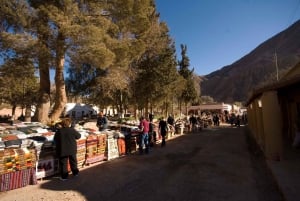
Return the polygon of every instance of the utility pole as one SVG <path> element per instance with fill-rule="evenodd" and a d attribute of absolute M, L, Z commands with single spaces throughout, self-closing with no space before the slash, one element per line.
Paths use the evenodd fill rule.
<path fill-rule="evenodd" d="M 277 82 L 279 80 L 278 69 L 277 55 L 277 53 L 275 50 L 274 59 L 276 70 L 277 78 Z"/>

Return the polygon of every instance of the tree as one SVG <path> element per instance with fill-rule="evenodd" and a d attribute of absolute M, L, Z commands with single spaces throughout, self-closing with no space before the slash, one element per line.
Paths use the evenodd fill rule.
<path fill-rule="evenodd" d="M 127 98 L 132 97 L 133 93 L 129 86 L 129 84 L 134 82 L 139 71 L 137 63 L 143 60 L 145 54 L 150 48 L 150 44 L 155 44 L 151 41 L 158 36 L 153 34 L 157 29 L 157 17 L 155 11 L 155 6 L 152 0 L 138 1 L 131 0 L 123 1 L 107 1 L 106 12 L 107 16 L 113 23 L 108 32 L 111 38 L 110 43 L 110 48 L 114 54 L 109 57 L 113 59 L 110 64 L 102 64 L 94 61 L 95 56 L 91 54 L 92 58 L 86 59 L 87 57 L 85 53 L 76 54 L 81 51 L 74 51 L 74 56 L 72 56 L 72 63 L 70 71 L 71 79 L 67 81 L 73 86 L 68 88 L 80 90 L 87 86 L 89 90 L 83 89 L 88 100 L 99 105 L 104 105 L 106 101 L 112 102 L 123 112 L 124 101 L 123 96 L 125 93 Z M 76 78 L 89 74 L 81 83 L 81 87 L 77 87 L 75 82 Z M 87 71 L 82 72 L 81 67 L 88 67 Z M 119 99 L 113 102 L 114 98 L 118 98 Z M 82 75 L 74 75 L 79 73 Z M 153 50 L 153 45 L 151 47 Z"/>
<path fill-rule="evenodd" d="M 105 10 L 106 1 L 75 1 L 71 0 L 59 1 L 51 1 L 28 0 L 13 1 L 1 0 L 1 14 L 2 34 L 13 36 L 17 33 L 23 36 L 28 36 L 28 39 L 35 41 L 35 47 L 31 50 L 36 50 L 35 61 L 35 65 L 39 68 L 40 84 L 39 104 L 37 108 L 36 116 L 37 120 L 47 124 L 50 105 L 50 79 L 49 68 L 55 68 L 55 78 L 56 92 L 54 104 L 50 119 L 55 120 L 59 117 L 67 101 L 65 89 L 64 74 L 65 58 L 71 58 L 73 51 L 82 52 L 87 56 L 90 51 L 93 55 L 88 58 L 96 58 L 105 66 L 112 54 L 106 44 L 110 42 L 107 31 L 110 27 L 111 22 L 102 11 Z M 12 53 L 8 50 L 8 54 Z"/>
<path fill-rule="evenodd" d="M 88 0 L 84 1 L 77 1 L 73 0 L 57 1 L 24 0 L 16 1 L 1 0 L 0 14 L 1 22 L 1 32 L 0 47 L 1 55 L 6 55 L 10 58 L 24 56 L 25 51 L 29 54 L 23 58 L 28 58 L 39 72 L 39 98 L 35 117 L 37 121 L 48 124 L 49 120 L 55 121 L 60 115 L 67 100 L 66 88 L 69 96 L 79 96 L 92 103 L 104 106 L 114 102 L 122 112 L 125 94 L 126 101 L 146 107 L 157 104 L 163 101 L 168 102 L 175 88 L 178 75 L 176 68 L 174 42 L 168 37 L 168 30 L 165 23 L 160 23 L 153 0 L 138 1 L 134 0 L 118 1 L 119 0 L 101 1 Z M 55 69 L 55 96 L 53 105 L 50 89 L 51 84 L 49 71 L 51 68 Z M 28 50 L 21 52 L 14 44 L 8 42 L 19 38 L 27 43 L 20 43 Z M 152 84 L 143 89 L 135 91 L 133 86 L 137 86 L 146 79 Z M 150 90 L 155 90 L 143 99 L 141 95 Z M 68 69 L 69 76 L 65 83 L 65 68 Z M 48 119 L 51 104 L 52 110 Z M 30 46 L 32 51 L 28 51 Z M 160 85 L 164 85 L 163 90 Z M 118 100 L 114 101 L 117 96 Z M 135 98 L 135 102 L 131 101 Z"/>
<path fill-rule="evenodd" d="M 58 119 L 62 112 L 67 101 L 65 86 L 64 75 L 65 59 L 69 52 L 71 53 L 72 48 L 78 50 L 85 51 L 86 49 L 78 39 L 82 37 L 83 42 L 93 40 L 90 38 L 101 38 L 95 41 L 101 42 L 103 38 L 99 35 L 94 33 L 102 33 L 103 29 L 99 30 L 94 24 L 102 22 L 105 24 L 107 20 L 102 19 L 101 11 L 102 5 L 100 1 L 99 5 L 89 1 L 86 1 L 84 5 L 79 2 L 68 0 L 70 1 L 49 1 L 45 2 L 35 1 L 30 1 L 39 14 L 46 20 L 40 25 L 46 27 L 45 31 L 49 29 L 48 36 L 45 40 L 41 40 L 45 38 L 38 38 L 45 43 L 49 44 L 48 48 L 53 53 L 51 56 L 55 70 L 55 82 L 56 88 L 55 101 L 50 118 L 52 120 Z M 93 49 L 102 52 L 104 48 L 99 45 L 100 46 Z M 88 47 L 92 43 L 87 43 Z M 93 15 L 89 14 L 93 11 Z"/>
<path fill-rule="evenodd" d="M 13 108 L 12 116 L 14 115 L 16 106 L 19 106 L 31 109 L 31 105 L 36 104 L 37 79 L 35 75 L 35 57 L 37 52 L 35 50 L 36 40 L 30 36 L 30 34 L 24 31 L 29 26 L 31 19 L 28 3 L 25 1 L 13 1 L 1 0 L 0 13 L 1 28 L 0 29 L 0 55 L 2 59 L 0 69 L 1 73 L 0 82 L 1 100 L 10 104 Z M 31 111 L 26 113 L 27 119 L 30 119 L 31 115 Z"/>
<path fill-rule="evenodd" d="M 187 46 L 182 44 L 181 45 L 181 57 L 182 55 L 181 61 L 177 62 L 179 63 L 179 73 L 185 80 L 184 86 L 185 85 L 183 92 L 182 90 L 182 92 L 179 97 L 180 107 L 180 111 L 181 109 L 181 103 L 182 101 L 185 103 L 186 109 L 186 115 L 187 113 L 187 107 L 188 103 L 196 99 L 197 95 L 193 79 L 193 73 L 194 69 L 190 70 L 189 67 L 190 65 L 188 56 L 186 55 L 187 53 Z"/>
<path fill-rule="evenodd" d="M 22 106 L 22 117 L 29 121 L 31 120 L 31 106 L 37 103 L 36 99 L 38 90 L 38 80 L 34 73 L 34 69 L 32 63 L 21 58 L 12 58 L 6 61 L 0 68 L 1 77 L 0 78 L 0 98 L 3 102 L 8 103 L 12 106 L 12 116 L 15 116 L 15 110 L 17 106 Z M 28 109 L 28 107 L 30 112 L 26 112 L 24 117 L 23 109 Z"/>
<path fill-rule="evenodd" d="M 145 51 L 139 60 L 137 60 L 134 64 L 136 71 L 136 79 L 132 82 L 133 96 L 139 109 L 145 109 L 145 112 L 152 110 L 153 106 L 157 106 L 163 103 L 165 106 L 164 111 L 168 111 L 167 105 L 172 97 L 178 80 L 178 75 L 176 67 L 176 61 L 174 43 L 170 37 L 167 25 L 163 22 L 159 22 L 159 14 L 154 13 L 148 17 L 151 21 L 151 25 L 149 30 L 143 40 L 146 47 Z"/>

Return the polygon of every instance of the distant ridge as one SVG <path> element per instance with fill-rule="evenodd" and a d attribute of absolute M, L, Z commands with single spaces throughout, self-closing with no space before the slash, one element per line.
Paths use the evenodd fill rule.
<path fill-rule="evenodd" d="M 230 103 L 235 101 L 242 102 L 247 101 L 249 94 L 256 88 L 263 85 L 277 81 L 277 68 L 279 78 L 289 69 L 295 66 L 300 60 L 300 20 L 299 20 L 285 30 L 274 36 L 261 44 L 248 54 L 232 64 L 224 67 L 207 75 L 202 77 L 201 88 L 201 96 L 211 96 L 216 102 L 226 102 Z M 275 62 L 275 54 L 277 57 L 277 66 Z"/>

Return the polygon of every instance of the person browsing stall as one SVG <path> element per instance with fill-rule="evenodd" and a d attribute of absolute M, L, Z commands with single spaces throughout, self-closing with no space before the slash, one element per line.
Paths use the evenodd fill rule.
<path fill-rule="evenodd" d="M 148 154 L 149 152 L 149 121 L 143 117 L 140 118 L 140 123 L 139 127 L 141 130 L 140 138 L 139 149 L 140 154 L 143 154 L 143 149 L 145 145 L 145 153 Z"/>
<path fill-rule="evenodd" d="M 166 137 L 168 130 L 168 128 L 167 121 L 162 117 L 159 122 L 159 132 L 162 138 L 162 140 L 161 147 L 167 146 L 166 145 Z"/>
<path fill-rule="evenodd" d="M 97 123 L 96 125 L 99 129 L 99 131 L 103 131 L 103 130 L 107 129 L 108 125 L 108 120 L 106 116 L 104 116 L 103 112 L 100 112 L 98 117 L 97 119 Z"/>
<path fill-rule="evenodd" d="M 76 158 L 77 150 L 77 144 L 76 139 L 80 139 L 81 135 L 80 133 L 76 131 L 72 126 L 71 128 L 71 119 L 67 118 L 65 120 L 64 118 L 60 124 L 61 126 L 62 127 L 57 129 L 54 136 L 54 140 L 56 147 L 56 153 L 59 159 L 59 166 L 61 178 L 62 182 L 63 181 L 67 180 L 69 175 L 68 170 L 68 160 L 70 165 L 71 171 L 74 176 L 78 176 L 79 172 L 77 164 L 77 156 Z"/>

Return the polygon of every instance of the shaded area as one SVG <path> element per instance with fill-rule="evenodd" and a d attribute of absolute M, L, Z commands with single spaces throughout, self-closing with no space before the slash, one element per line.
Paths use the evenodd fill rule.
<path fill-rule="evenodd" d="M 123 157 L 99 164 L 92 165 L 88 168 L 81 170 L 79 177 L 72 178 L 65 182 L 59 181 L 58 178 L 49 178 L 49 180 L 41 182 L 38 186 L 29 186 L 23 189 L 17 189 L 14 195 L 7 195 L 14 192 L 9 192 L 5 194 L 0 194 L 2 200 L 21 200 L 15 199 L 18 194 L 25 194 L 27 190 L 33 191 L 35 195 L 23 200 L 56 200 L 58 197 L 61 200 L 85 200 L 92 201 L 107 200 L 111 201 L 118 200 L 126 201 L 141 200 L 145 201 L 149 200 L 178 201 L 188 200 L 193 201 L 220 200 L 241 201 L 258 201 L 263 200 L 282 201 L 283 199 L 271 176 L 263 158 L 254 156 L 248 149 L 247 139 L 243 128 L 233 128 L 229 127 L 225 128 L 217 127 L 219 128 L 205 129 L 198 133 L 188 134 L 178 137 L 167 142 L 167 146 L 162 148 L 158 145 L 150 150 L 150 155 L 140 155 L 136 154 Z"/>
<path fill-rule="evenodd" d="M 271 191 L 279 192 L 280 196 L 276 194 L 269 194 L 271 195 L 264 194 L 260 194 L 258 195 L 260 200 L 284 200 L 284 196 L 280 190 L 278 185 L 266 161 L 264 154 L 258 145 L 248 129 L 245 129 L 245 133 L 249 151 L 250 153 L 250 158 L 252 162 L 252 166 L 255 171 L 254 172 L 254 177 L 257 187 L 266 192 Z"/>

